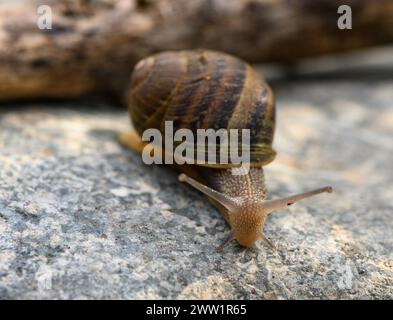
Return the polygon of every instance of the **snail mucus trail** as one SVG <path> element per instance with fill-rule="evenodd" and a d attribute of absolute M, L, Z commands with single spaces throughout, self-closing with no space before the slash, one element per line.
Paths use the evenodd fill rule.
<path fill-rule="evenodd" d="M 212 166 L 208 164 L 196 165 L 178 165 L 177 169 L 181 171 L 179 180 L 185 182 L 206 195 L 222 214 L 231 229 L 225 243 L 235 238 L 241 246 L 249 247 L 260 239 L 267 245 L 272 246 L 263 233 L 264 223 L 269 213 L 311 196 L 325 192 L 333 192 L 330 186 L 275 200 L 267 200 L 267 193 L 264 176 L 263 167 L 274 159 L 276 153 L 272 148 L 275 125 L 275 105 L 273 93 L 268 85 L 250 65 L 239 59 L 227 54 L 206 50 L 194 50 L 192 51 L 172 51 L 160 53 L 141 60 L 134 69 L 131 79 L 128 95 L 129 111 L 134 130 L 129 133 L 119 135 L 120 140 L 124 145 L 141 153 L 146 143 L 140 139 L 146 129 L 153 128 L 164 131 L 164 121 L 173 121 L 174 130 L 186 128 L 195 133 L 197 129 L 250 129 L 250 169 L 246 175 L 232 175 L 232 163 Z"/>

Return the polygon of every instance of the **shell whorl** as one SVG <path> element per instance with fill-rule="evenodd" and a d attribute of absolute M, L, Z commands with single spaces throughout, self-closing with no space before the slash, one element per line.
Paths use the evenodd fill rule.
<path fill-rule="evenodd" d="M 197 129 L 250 129 L 251 146 L 250 159 L 252 166 L 262 166 L 273 160 L 276 152 L 271 147 L 273 139 L 275 124 L 275 113 L 274 98 L 271 90 L 250 65 L 239 59 L 227 54 L 206 50 L 190 51 L 166 52 L 154 55 L 140 61 L 135 68 L 131 80 L 131 89 L 129 93 L 129 111 L 135 128 L 141 135 L 145 129 L 154 128 L 163 131 L 164 121 L 173 121 L 174 130 L 185 128 L 192 130 L 195 135 Z"/>

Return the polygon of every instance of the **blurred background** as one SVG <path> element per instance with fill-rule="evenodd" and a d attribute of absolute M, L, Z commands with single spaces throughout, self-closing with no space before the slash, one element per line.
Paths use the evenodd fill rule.
<path fill-rule="evenodd" d="M 350 1 L 322 0 L 99 0 L 25 1 L 0 1 L 0 298 L 61 298 L 101 298 L 298 299 L 393 299 L 392 181 L 393 172 L 393 0 L 354 0 Z M 227 231 L 224 221 L 201 194 L 177 182 L 177 173 L 164 168 L 144 166 L 139 156 L 121 147 L 116 140 L 116 133 L 130 128 L 125 101 L 129 77 L 136 62 L 152 53 L 193 48 L 208 48 L 233 54 L 253 64 L 272 87 L 277 100 L 277 124 L 274 145 L 278 158 L 265 169 L 270 198 L 332 184 L 336 192 L 307 200 L 268 218 L 264 232 L 278 249 L 272 253 L 261 244 L 244 251 L 233 242 L 222 255 L 215 250 Z"/>

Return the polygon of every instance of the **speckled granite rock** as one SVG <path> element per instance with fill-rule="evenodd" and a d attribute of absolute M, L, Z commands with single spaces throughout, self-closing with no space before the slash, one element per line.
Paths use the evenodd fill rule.
<path fill-rule="evenodd" d="M 16 105 L 2 105 L 0 109 L 0 298 L 54 299 L 79 298 L 119 298 L 130 299 L 153 298 L 236 298 L 244 299 L 343 298 L 393 298 L 393 187 L 393 81 L 331 80 L 314 79 L 309 81 L 275 84 L 278 101 L 278 123 L 275 147 L 278 152 L 278 159 L 265 169 L 271 196 L 285 195 L 329 184 L 334 185 L 335 193 L 321 195 L 292 206 L 269 217 L 265 228 L 266 234 L 277 247 L 277 252 L 272 252 L 259 243 L 252 249 L 242 249 L 234 241 L 221 253 L 215 250 L 228 231 L 223 219 L 201 194 L 178 182 L 176 173 L 163 167 L 144 166 L 139 156 L 119 146 L 114 137 L 114 131 L 128 128 L 127 113 L 121 109 L 80 102 Z"/>

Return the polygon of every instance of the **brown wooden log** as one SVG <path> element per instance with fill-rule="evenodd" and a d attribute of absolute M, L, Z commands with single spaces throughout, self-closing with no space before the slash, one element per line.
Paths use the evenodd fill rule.
<path fill-rule="evenodd" d="M 386 44 L 393 42 L 393 0 L 370 1 L 366 0 L 352 0 L 344 2 L 353 8 L 353 30 L 339 30 L 337 26 L 337 8 L 343 1 L 329 0 L 179 0 L 57 0 L 49 3 L 53 12 L 53 30 L 40 30 L 37 26 L 37 4 L 5 5 L 0 6 L 0 100 L 46 97 L 73 97 L 94 92 L 123 93 L 133 66 L 137 60 L 152 53 L 164 50 L 204 47 L 229 52 L 251 62 L 292 62 L 302 58 Z"/>

